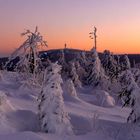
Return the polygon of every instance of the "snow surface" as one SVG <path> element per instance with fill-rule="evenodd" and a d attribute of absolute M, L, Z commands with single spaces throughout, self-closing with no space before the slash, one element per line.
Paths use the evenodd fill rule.
<path fill-rule="evenodd" d="M 101 97 L 97 97 L 101 94 L 103 95 L 103 91 L 97 90 L 95 91 L 88 87 L 81 88 L 80 90 L 77 90 L 77 97 L 68 95 L 65 88 L 64 95 L 64 103 L 66 110 L 69 114 L 71 123 L 73 127 L 74 135 L 60 135 L 50 134 L 44 133 L 39 130 L 39 124 L 37 114 L 37 97 L 39 93 L 37 88 L 30 88 L 26 87 L 26 89 L 20 88 L 21 84 L 20 81 L 16 80 L 14 81 L 15 77 L 16 77 L 14 73 L 10 72 L 8 73 L 4 73 L 3 77 L 0 81 L 0 140 L 94 140 L 125 140 L 123 139 L 130 140 L 139 140 L 140 136 L 140 128 L 127 123 L 127 118 L 131 110 L 128 108 L 123 108 L 116 105 L 115 104 L 113 97 L 110 96 L 109 93 L 104 92 L 103 99 L 98 99 Z"/>

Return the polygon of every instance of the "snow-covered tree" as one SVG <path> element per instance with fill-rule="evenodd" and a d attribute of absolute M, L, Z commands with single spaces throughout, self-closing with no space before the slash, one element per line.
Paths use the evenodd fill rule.
<path fill-rule="evenodd" d="M 77 93 L 74 85 L 72 80 L 70 78 L 66 80 L 66 86 L 68 94 L 73 97 L 77 97 Z"/>
<path fill-rule="evenodd" d="M 128 118 L 128 121 L 136 122 L 139 118 L 140 120 L 140 87 L 138 87 L 137 83 L 136 83 L 134 78 L 133 75 L 130 70 L 126 70 L 125 72 L 124 70 L 120 76 L 120 80 L 122 87 L 122 91 L 121 89 L 120 95 L 119 95 L 123 102 L 123 106 L 128 106 L 132 107 L 132 110 Z"/>
<path fill-rule="evenodd" d="M 70 62 L 69 64 L 69 68 L 70 68 L 68 77 L 71 78 L 71 79 L 76 87 L 81 87 L 81 80 L 80 82 L 79 77 L 76 70 L 75 63 L 74 62 Z"/>
<path fill-rule="evenodd" d="M 41 46 L 47 46 L 46 41 L 43 41 L 43 38 L 38 31 L 38 29 L 36 26 L 35 32 L 30 32 L 32 31 L 28 30 L 20 35 L 24 36 L 27 35 L 27 38 L 23 44 L 17 49 L 13 52 L 9 58 L 9 59 L 5 66 L 6 67 L 14 60 L 18 58 L 19 58 L 19 60 L 17 64 L 16 63 L 16 67 L 15 70 L 20 72 L 31 73 L 33 74 L 33 78 L 35 78 L 37 73 L 39 72 L 39 68 L 40 68 L 41 61 L 39 57 L 39 50 Z"/>
<path fill-rule="evenodd" d="M 40 94 L 38 99 L 39 103 L 38 107 L 39 111 L 39 118 L 42 131 L 50 133 L 55 133 L 60 134 L 64 133 L 65 134 L 72 134 L 72 127 L 70 123 L 70 119 L 67 112 L 65 111 L 63 98 L 62 94 L 63 92 L 61 86 L 62 82 L 63 82 L 60 74 L 61 66 L 60 66 L 56 63 L 52 63 L 45 71 L 43 88 L 42 89 L 41 94 Z"/>
<path fill-rule="evenodd" d="M 131 65 L 129 59 L 127 55 L 123 55 L 122 57 L 121 64 L 121 70 L 124 70 L 132 68 L 131 67 Z"/>
<path fill-rule="evenodd" d="M 69 67 L 65 59 L 65 51 L 63 50 L 62 49 L 58 60 L 58 65 L 59 63 L 62 67 L 61 73 L 62 75 L 63 76 L 68 74 Z"/>
<path fill-rule="evenodd" d="M 59 60 L 58 58 L 58 63 L 60 63 L 62 65 L 66 64 L 65 63 L 65 56 L 63 48 L 60 53 Z"/>
<path fill-rule="evenodd" d="M 140 69 L 136 68 L 134 68 L 131 70 L 134 75 L 135 80 L 139 87 L 140 87 Z"/>
<path fill-rule="evenodd" d="M 75 61 L 75 65 L 77 76 L 78 74 L 79 80 L 83 83 L 84 83 L 84 79 L 85 75 L 86 71 L 85 73 L 85 68 L 84 68 L 80 65 L 79 61 Z"/>
<path fill-rule="evenodd" d="M 109 76 L 112 81 L 115 77 L 115 79 L 118 77 L 120 68 L 118 63 L 115 59 L 113 55 L 114 54 L 109 53 L 111 52 L 107 50 L 105 50 L 103 54 L 102 60 L 102 64 L 106 74 L 107 75 Z"/>
<path fill-rule="evenodd" d="M 84 51 L 83 51 L 77 54 L 77 60 L 79 63 L 81 67 L 85 68 L 87 64 L 86 52 Z"/>
<path fill-rule="evenodd" d="M 104 84 L 105 81 L 103 80 L 107 80 L 107 77 L 105 76 L 103 68 L 102 68 L 100 60 L 97 52 L 95 48 L 92 52 L 92 60 L 88 67 L 87 68 L 87 75 L 85 79 L 86 83 L 86 84 L 96 86 L 103 84 Z"/>

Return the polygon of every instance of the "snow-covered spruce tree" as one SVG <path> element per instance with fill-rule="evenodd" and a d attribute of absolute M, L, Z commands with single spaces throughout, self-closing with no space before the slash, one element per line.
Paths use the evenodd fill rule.
<path fill-rule="evenodd" d="M 86 53 L 87 52 L 83 51 L 79 53 L 78 53 L 77 57 L 77 61 L 79 61 L 80 66 L 84 68 L 85 68 L 87 64 Z"/>
<path fill-rule="evenodd" d="M 120 95 L 119 95 L 123 102 L 123 106 L 128 106 L 132 107 L 132 110 L 128 118 L 128 121 L 135 122 L 140 119 L 140 87 L 138 87 L 137 83 L 136 83 L 134 78 L 133 75 L 130 70 L 125 70 L 125 72 L 124 70 L 120 76 L 120 82 L 122 86 L 122 91 L 121 89 Z"/>
<path fill-rule="evenodd" d="M 80 65 L 79 61 L 75 61 L 75 65 L 77 76 L 78 74 L 79 80 L 82 82 L 80 83 L 84 83 L 84 79 L 85 75 L 86 71 L 85 73 L 85 68 L 84 68 Z"/>
<path fill-rule="evenodd" d="M 140 69 L 136 68 L 134 68 L 131 70 L 134 75 L 135 80 L 139 87 L 140 87 Z"/>
<path fill-rule="evenodd" d="M 64 65 L 65 63 L 65 56 L 63 48 L 60 52 L 60 55 L 58 61 L 59 64 Z"/>
<path fill-rule="evenodd" d="M 17 49 L 13 52 L 9 58 L 9 59 L 5 66 L 6 67 L 14 60 L 17 58 L 19 58 L 19 60 L 17 64 L 16 65 L 15 71 L 27 73 L 25 74 L 31 74 L 31 73 L 33 74 L 33 78 L 35 79 L 37 74 L 39 71 L 40 66 L 41 62 L 39 56 L 39 50 L 41 46 L 45 46 L 45 47 L 47 46 L 46 41 L 43 41 L 43 38 L 38 31 L 38 29 L 36 26 L 35 32 L 30 32 L 32 31 L 28 30 L 20 35 L 25 36 L 27 36 L 27 38 L 23 44 Z"/>
<path fill-rule="evenodd" d="M 64 103 L 62 93 L 63 92 L 61 87 L 62 81 L 61 75 L 59 74 L 61 69 L 61 65 L 60 67 L 57 63 L 52 63 L 45 71 L 43 88 L 42 89 L 41 93 L 39 96 L 39 100 L 38 98 L 39 103 L 38 107 L 39 111 L 39 119 L 42 132 L 43 131 L 48 133 L 67 134 L 71 134 L 73 133 L 71 124 L 70 123 L 70 119 L 68 115 L 68 112 L 67 114 L 64 107 Z"/>
<path fill-rule="evenodd" d="M 102 63 L 103 67 L 105 71 L 106 75 L 110 77 L 111 81 L 113 81 L 113 79 L 117 79 L 119 74 L 120 68 L 119 64 L 118 63 L 115 59 L 113 55 L 113 54 L 110 53 L 110 51 L 106 50 L 103 52 Z"/>
<path fill-rule="evenodd" d="M 71 78 L 71 79 L 73 82 L 76 88 L 77 87 L 81 87 L 82 85 L 81 84 L 81 80 L 80 82 L 79 77 L 76 70 L 75 63 L 74 62 L 70 62 L 69 65 L 69 70 L 70 68 L 69 72 L 68 77 Z"/>
<path fill-rule="evenodd" d="M 97 86 L 102 86 L 102 88 L 104 84 L 107 83 L 108 79 L 107 81 L 108 78 L 105 76 L 103 68 L 102 68 L 100 60 L 97 52 L 96 49 L 93 49 L 92 54 L 92 60 L 87 68 L 87 76 L 85 77 L 85 81 L 87 85 L 92 85 L 96 87 Z"/>
<path fill-rule="evenodd" d="M 131 65 L 129 59 L 127 55 L 123 55 L 121 59 L 122 59 L 121 62 L 121 71 L 128 69 L 132 68 L 131 67 Z"/>
<path fill-rule="evenodd" d="M 62 67 L 61 73 L 63 77 L 64 76 L 67 75 L 69 67 L 65 59 L 65 51 L 63 50 L 61 50 L 60 56 L 58 60 L 58 65 L 59 63 Z"/>

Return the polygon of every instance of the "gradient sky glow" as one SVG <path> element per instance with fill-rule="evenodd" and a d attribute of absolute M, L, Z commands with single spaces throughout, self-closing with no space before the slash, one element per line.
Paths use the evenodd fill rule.
<path fill-rule="evenodd" d="M 47 40 L 49 48 L 47 49 L 58 48 L 63 48 L 66 41 L 68 47 L 73 48 L 84 49 L 89 50 L 93 46 L 92 42 L 89 38 L 89 34 L 94 24 L 98 29 L 98 51 L 102 51 L 108 49 L 115 53 L 140 53 L 140 0 L 0 0 L 0 56 L 8 55 L 10 53 L 22 43 L 26 38 L 19 36 L 25 29 L 29 29 L 34 30 L 35 26 L 37 25 L 45 40 Z"/>

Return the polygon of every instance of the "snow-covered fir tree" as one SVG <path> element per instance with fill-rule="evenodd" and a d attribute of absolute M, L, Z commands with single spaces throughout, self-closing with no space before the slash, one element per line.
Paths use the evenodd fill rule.
<path fill-rule="evenodd" d="M 85 80 L 87 85 L 100 86 L 98 85 L 102 86 L 103 86 L 103 85 L 107 79 L 107 77 L 105 76 L 103 68 L 102 68 L 100 60 L 97 52 L 96 49 L 93 49 L 92 52 L 92 60 L 87 68 L 87 77 L 86 75 Z"/>
<path fill-rule="evenodd" d="M 65 50 L 64 49 L 62 50 L 61 51 L 58 61 L 58 65 L 59 63 L 62 67 L 61 73 L 62 75 L 63 76 L 68 74 L 69 67 L 65 59 Z"/>
<path fill-rule="evenodd" d="M 121 69 L 122 71 L 128 69 L 130 69 L 131 65 L 129 59 L 127 55 L 123 55 L 121 59 L 122 59 L 121 62 Z"/>
<path fill-rule="evenodd" d="M 110 51 L 106 50 L 103 52 L 102 63 L 103 67 L 105 71 L 106 75 L 108 75 L 110 78 L 112 80 L 117 78 L 119 74 L 120 67 L 118 63 L 115 59 L 113 55 L 113 54 L 110 53 Z"/>
<path fill-rule="evenodd" d="M 75 61 L 75 65 L 77 76 L 78 74 L 79 80 L 82 82 L 80 83 L 84 83 L 85 72 L 85 68 L 84 68 L 80 65 L 79 61 Z"/>
<path fill-rule="evenodd" d="M 65 63 L 65 56 L 63 48 L 60 52 L 60 56 L 59 57 L 58 62 L 60 65 L 64 65 Z"/>
<path fill-rule="evenodd" d="M 84 69 L 86 67 L 87 63 L 86 52 L 84 51 L 80 52 L 79 52 L 77 56 L 77 61 L 79 61 L 79 63 Z"/>
<path fill-rule="evenodd" d="M 82 85 L 81 84 L 81 80 L 80 82 L 79 77 L 76 70 L 75 63 L 74 62 L 70 62 L 69 65 L 69 72 L 68 77 L 70 77 L 76 87 L 81 87 Z"/>
<path fill-rule="evenodd" d="M 135 80 L 139 87 L 140 87 L 140 69 L 136 68 L 134 68 L 131 70 L 134 75 Z"/>
<path fill-rule="evenodd" d="M 122 88 L 120 94 L 121 95 L 119 95 L 123 102 L 123 106 L 128 106 L 132 107 L 132 110 L 128 118 L 128 122 L 129 121 L 135 122 L 140 119 L 140 87 L 138 87 L 137 83 L 136 83 L 132 73 L 130 70 L 125 70 L 125 72 L 124 70 L 120 76 L 120 82 L 122 86 Z"/>
<path fill-rule="evenodd" d="M 71 134 L 73 133 L 72 128 L 70 121 L 70 119 L 67 112 L 65 111 L 63 98 L 62 94 L 63 92 L 61 86 L 62 82 L 63 82 L 60 74 L 61 66 L 60 66 L 56 63 L 52 63 L 45 71 L 43 88 L 42 89 L 41 93 L 39 96 L 39 100 L 38 98 L 39 103 L 38 107 L 39 111 L 39 116 L 40 124 L 42 131 L 49 133 L 66 134 Z"/>

